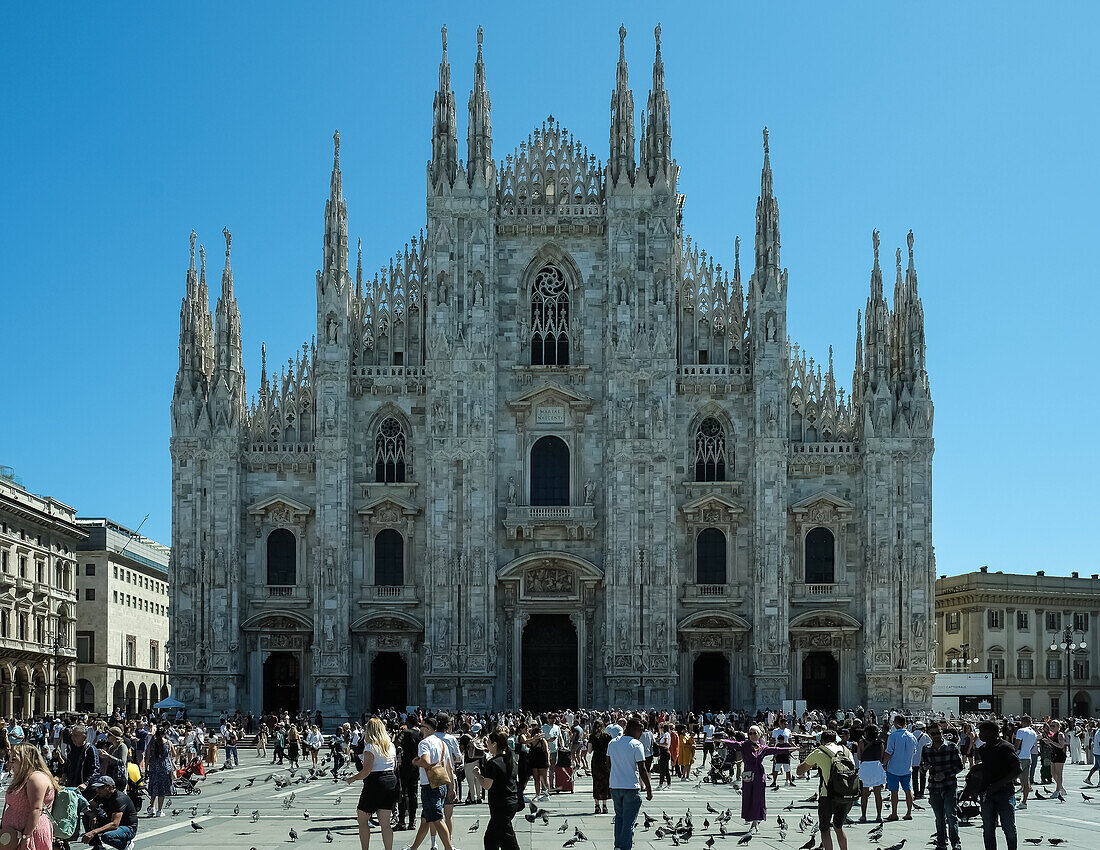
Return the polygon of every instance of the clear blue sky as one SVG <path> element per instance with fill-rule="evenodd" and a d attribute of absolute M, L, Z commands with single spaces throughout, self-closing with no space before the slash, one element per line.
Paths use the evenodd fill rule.
<path fill-rule="evenodd" d="M 150 513 L 144 532 L 168 544 L 170 536 L 169 404 L 177 361 L 178 317 L 192 227 L 210 251 L 217 293 L 222 226 L 230 226 L 250 394 L 257 384 L 261 340 L 276 364 L 293 353 L 314 330 L 314 270 L 319 266 L 333 128 L 339 128 L 352 238 L 363 236 L 365 266 L 380 267 L 421 226 L 441 23 L 448 23 L 462 153 L 477 24 L 485 25 L 485 53 L 498 161 L 551 112 L 604 159 L 622 10 L 637 111 L 646 103 L 653 52 L 653 25 L 660 19 L 687 232 L 726 265 L 738 233 L 751 242 L 764 124 L 770 128 L 789 292 L 789 333 L 820 360 L 833 343 L 838 373 L 850 382 L 856 311 L 867 299 L 873 227 L 881 228 L 885 257 L 914 229 L 936 419 L 934 538 L 941 574 L 987 565 L 1008 571 L 1096 572 L 1097 395 L 1082 375 L 1095 355 L 1098 170 L 1097 3 L 765 4 L 491 4 L 470 12 L 476 4 L 6 4 L 0 17 L 3 105 L 0 123 L 3 369 L 0 462 L 14 466 L 30 489 L 133 526 Z"/>

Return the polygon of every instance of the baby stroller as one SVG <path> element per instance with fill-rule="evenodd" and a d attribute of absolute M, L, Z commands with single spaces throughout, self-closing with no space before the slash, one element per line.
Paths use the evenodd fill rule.
<path fill-rule="evenodd" d="M 714 784 L 726 784 L 732 782 L 735 762 L 734 749 L 737 744 L 735 740 L 716 740 L 716 746 L 711 760 L 709 773 L 702 781 Z"/>
<path fill-rule="evenodd" d="M 199 778 L 205 778 L 205 769 L 201 758 L 197 754 L 186 767 L 177 770 L 175 776 L 175 783 L 176 793 L 185 795 L 202 794 L 199 785 Z"/>

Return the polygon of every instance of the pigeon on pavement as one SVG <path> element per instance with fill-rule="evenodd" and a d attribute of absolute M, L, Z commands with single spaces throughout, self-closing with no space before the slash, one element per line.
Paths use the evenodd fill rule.
<path fill-rule="evenodd" d="M 191 824 L 192 829 L 197 831 L 200 830 L 205 829 L 202 826 L 193 820 L 192 819 Z"/>

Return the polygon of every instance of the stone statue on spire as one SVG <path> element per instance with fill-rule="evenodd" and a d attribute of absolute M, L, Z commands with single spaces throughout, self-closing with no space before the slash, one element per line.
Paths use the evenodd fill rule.
<path fill-rule="evenodd" d="M 911 260 L 912 260 L 914 251 L 914 234 L 912 229 L 910 229 L 906 237 L 907 241 L 908 253 Z"/>
<path fill-rule="evenodd" d="M 763 129 L 763 140 L 764 152 L 766 156 L 769 152 L 769 132 L 766 126 Z"/>
<path fill-rule="evenodd" d="M 225 251 L 227 262 L 230 256 L 231 242 L 232 237 L 230 232 L 227 226 L 224 227 L 222 232 L 226 243 L 226 253 Z"/>
<path fill-rule="evenodd" d="M 192 230 L 190 234 L 190 268 L 195 269 L 195 262 L 196 246 L 197 234 L 195 230 Z"/>
<path fill-rule="evenodd" d="M 872 237 L 874 256 L 874 262 L 876 266 L 879 264 L 880 234 L 878 229 L 874 229 Z"/>

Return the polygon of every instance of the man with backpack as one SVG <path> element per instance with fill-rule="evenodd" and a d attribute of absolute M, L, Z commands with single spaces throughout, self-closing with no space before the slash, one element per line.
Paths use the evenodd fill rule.
<path fill-rule="evenodd" d="M 805 760 L 797 767 L 797 774 L 803 777 L 811 768 L 818 768 L 820 775 L 818 798 L 818 816 L 824 850 L 832 850 L 833 846 L 830 829 L 835 830 L 839 850 L 847 850 L 847 845 L 844 824 L 850 810 L 859 796 L 859 781 L 854 759 L 847 748 L 837 743 L 836 731 L 828 729 L 821 733 L 820 746 L 811 751 Z"/>

